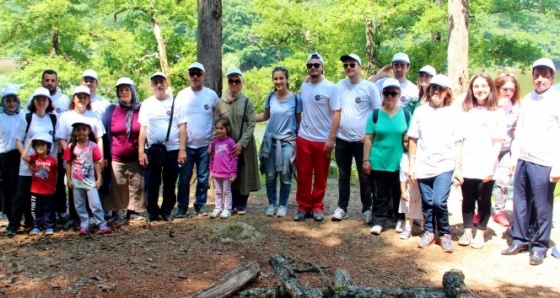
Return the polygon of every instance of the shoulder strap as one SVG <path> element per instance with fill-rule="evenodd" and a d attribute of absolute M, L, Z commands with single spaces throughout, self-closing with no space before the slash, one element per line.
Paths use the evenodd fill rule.
<path fill-rule="evenodd" d="M 378 119 L 379 112 L 379 108 L 375 109 L 374 108 L 372 120 L 374 124 L 376 124 Z"/>
<path fill-rule="evenodd" d="M 246 119 L 247 107 L 249 99 L 247 97 L 245 102 L 244 109 L 244 113 L 242 119 L 242 123 L 240 131 L 238 140 L 240 140 L 243 134 L 244 126 Z"/>
<path fill-rule="evenodd" d="M 25 132 L 25 135 L 26 137 L 29 130 L 32 119 L 32 113 L 27 113 L 25 116 L 25 117 L 27 124 Z"/>
<path fill-rule="evenodd" d="M 53 140 L 54 138 L 56 128 L 57 118 L 55 114 L 48 114 L 50 118 L 53 128 Z"/>
<path fill-rule="evenodd" d="M 301 97 L 297 94 L 293 94 L 295 95 L 295 105 L 294 116 L 296 120 L 296 130 L 295 132 L 297 136 L 298 134 L 298 130 L 297 119 L 298 101 L 300 98 Z"/>
<path fill-rule="evenodd" d="M 169 121 L 168 129 L 167 131 L 165 143 L 167 143 L 169 139 L 170 131 L 172 123 L 174 111 L 174 108 L 175 98 L 173 98 L 172 101 L 171 113 Z"/>

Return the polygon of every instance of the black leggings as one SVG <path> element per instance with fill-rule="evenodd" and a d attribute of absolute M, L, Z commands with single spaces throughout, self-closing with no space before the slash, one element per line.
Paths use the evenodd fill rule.
<path fill-rule="evenodd" d="M 475 208 L 475 205 L 478 204 L 478 214 L 479 218 L 478 223 L 478 229 L 485 230 L 491 214 L 491 196 L 495 180 L 493 180 L 483 183 L 481 179 L 476 179 L 464 178 L 464 182 L 461 188 L 463 197 L 462 206 L 462 211 L 464 228 L 472 228 Z"/>

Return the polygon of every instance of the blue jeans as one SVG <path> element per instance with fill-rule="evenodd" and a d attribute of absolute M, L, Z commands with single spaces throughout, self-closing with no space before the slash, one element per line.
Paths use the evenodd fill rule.
<path fill-rule="evenodd" d="M 424 231 L 434 233 L 434 217 L 437 222 L 437 226 L 439 235 L 450 234 L 450 229 L 447 202 L 450 192 L 451 182 L 453 171 L 442 173 L 437 176 L 425 179 L 418 179 L 419 188 L 421 195 L 424 220 Z"/>
<path fill-rule="evenodd" d="M 155 165 L 153 163 L 149 163 L 145 169 L 144 177 L 145 185 L 144 189 L 147 203 L 147 210 L 151 217 L 157 218 L 159 215 L 170 216 L 176 202 L 175 187 L 179 170 L 178 164 L 177 162 L 178 150 L 173 150 L 171 151 L 167 151 L 166 160 L 163 166 Z M 163 181 L 163 199 L 161 209 L 158 204 L 159 193 L 160 185 Z"/>
<path fill-rule="evenodd" d="M 180 170 L 178 184 L 178 207 L 183 207 L 187 208 L 189 206 L 190 188 L 190 180 L 191 180 L 195 164 L 197 165 L 197 183 L 195 195 L 195 201 L 194 205 L 196 209 L 202 207 L 207 203 L 207 193 L 209 186 L 209 161 L 208 146 L 206 146 L 194 149 L 187 147 L 187 160 L 185 164 Z"/>
<path fill-rule="evenodd" d="M 280 176 L 280 197 L 278 202 L 280 206 L 287 206 L 288 200 L 290 195 L 292 182 L 292 173 L 290 159 L 294 149 L 289 142 L 281 142 L 283 165 L 281 170 L 277 171 L 275 164 L 276 158 L 275 154 L 276 146 L 276 141 L 274 140 L 271 145 L 270 155 L 266 162 L 266 188 L 269 204 L 277 205 L 277 191 L 276 186 L 277 180 L 277 176 Z"/>

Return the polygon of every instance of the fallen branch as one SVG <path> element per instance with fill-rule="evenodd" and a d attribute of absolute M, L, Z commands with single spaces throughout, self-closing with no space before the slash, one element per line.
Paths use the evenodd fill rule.
<path fill-rule="evenodd" d="M 276 273 L 289 296 L 294 298 L 307 297 L 323 297 L 322 293 L 320 289 L 313 289 L 304 287 L 299 281 L 297 277 L 287 260 L 278 255 L 272 255 L 269 261 L 270 265 L 274 268 Z"/>
<path fill-rule="evenodd" d="M 294 272 L 298 273 L 309 272 L 320 272 L 321 269 L 325 269 L 330 267 L 326 265 L 314 265 L 309 267 L 303 268 L 293 268 Z"/>
<path fill-rule="evenodd" d="M 256 277 L 260 270 L 258 263 L 252 261 L 243 264 L 224 275 L 224 276 L 212 284 L 207 288 L 192 295 L 191 298 L 221 297 L 227 297 L 236 293 L 246 284 Z"/>
<path fill-rule="evenodd" d="M 336 269 L 334 273 L 334 286 L 337 287 L 345 287 L 350 285 L 350 282 L 351 278 L 349 272 L 343 269 Z"/>

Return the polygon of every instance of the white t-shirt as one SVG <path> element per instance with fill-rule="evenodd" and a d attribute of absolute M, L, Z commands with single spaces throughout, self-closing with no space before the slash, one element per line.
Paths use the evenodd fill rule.
<path fill-rule="evenodd" d="M 332 123 L 333 112 L 341 109 L 340 99 L 336 94 L 336 85 L 324 78 L 322 81 L 316 84 L 308 83 L 303 83 L 300 89 L 303 109 L 303 115 L 299 131 L 299 136 L 307 140 L 317 142 L 325 142 L 329 135 Z"/>
<path fill-rule="evenodd" d="M 26 135 L 27 123 L 25 116 L 19 118 L 19 122 L 17 125 L 16 139 L 22 142 L 24 147 L 31 142 L 32 138 L 37 134 L 42 133 L 47 133 L 52 136 L 54 132 L 55 128 L 53 127 L 51 119 L 49 115 L 41 117 L 34 113 L 32 116 L 28 131 Z M 20 162 L 19 175 L 22 176 L 31 176 L 31 173 L 25 161 L 21 160 Z M 35 154 L 34 148 L 30 148 L 29 155 Z M 53 155 L 54 147 L 52 143 L 50 155 Z"/>
<path fill-rule="evenodd" d="M 159 100 L 153 96 L 143 101 L 139 112 L 138 121 L 142 126 L 146 126 L 147 134 L 147 145 L 158 143 L 165 143 L 166 146 L 168 151 L 179 150 L 179 132 L 178 125 L 182 123 L 178 121 L 180 117 L 177 108 L 177 102 L 174 109 L 168 143 L 165 142 L 170 120 L 173 97 L 169 97 L 164 100 Z"/>
<path fill-rule="evenodd" d="M 415 158 L 415 170 L 417 178 L 431 178 L 455 169 L 456 153 L 455 145 L 463 140 L 457 120 L 461 112 L 455 107 L 447 106 L 449 107 L 433 108 L 429 104 L 425 104 L 418 107 L 415 111 L 410 122 L 410 126 L 407 133 L 410 138 L 418 139 Z"/>
<path fill-rule="evenodd" d="M 399 100 L 399 105 L 402 107 L 407 107 L 411 102 L 418 101 L 419 90 L 417 86 L 412 82 L 408 80 L 403 81 L 405 82 L 400 83 L 401 91 L 401 97 Z M 382 78 L 375 83 L 379 90 L 381 95 L 383 82 L 388 78 Z"/>
<path fill-rule="evenodd" d="M 337 133 L 337 137 L 343 140 L 351 142 L 359 141 L 361 137 L 365 135 L 367 119 L 373 110 L 381 107 L 381 102 L 380 93 L 375 84 L 367 80 L 363 80 L 359 83 L 355 84 L 350 83 L 349 79 L 343 79 L 337 83 L 337 93 L 340 98 L 341 106 L 341 122 Z"/>
<path fill-rule="evenodd" d="M 462 152 L 462 174 L 464 178 L 479 179 L 483 179 L 494 173 L 497 165 L 497 159 L 496 152 L 493 148 L 493 140 L 503 140 L 506 135 L 505 115 L 501 109 L 491 111 L 479 106 L 473 108 L 467 112 L 461 111 L 461 116 L 455 121 L 461 125 L 461 134 L 464 138 Z"/>
<path fill-rule="evenodd" d="M 56 115 L 58 120 L 59 119 L 61 114 L 69 110 L 69 108 L 71 101 L 69 97 L 61 92 L 60 90 L 57 90 L 57 92 L 55 95 L 51 95 L 52 104 L 54 108 L 54 110 L 52 113 Z M 25 109 L 25 113 L 29 112 L 28 108 L 30 105 L 32 101 L 32 97 L 29 97 L 26 103 Z"/>
<path fill-rule="evenodd" d="M 103 117 L 103 115 L 108 107 L 111 105 L 110 101 L 97 94 L 96 95 L 96 96 L 91 98 L 91 101 L 92 111 L 96 113 L 99 117 L 101 120 Z"/>
<path fill-rule="evenodd" d="M 62 113 L 57 123 L 57 128 L 55 134 L 55 139 L 60 140 L 66 140 L 68 144 L 71 142 L 73 129 L 72 124 L 78 121 L 82 121 L 84 117 L 87 118 L 94 134 L 97 138 L 101 138 L 105 133 L 105 129 L 98 115 L 94 112 L 90 110 L 86 110 L 85 114 L 80 114 L 73 110 L 69 110 L 69 111 Z"/>
<path fill-rule="evenodd" d="M 22 122 L 20 118 L 25 118 L 25 114 L 22 110 L 18 114 L 14 115 L 8 115 L 4 113 L 0 113 L 0 153 L 5 153 L 17 149 L 16 144 L 16 134 L 18 129 L 18 125 Z"/>
<path fill-rule="evenodd" d="M 213 116 L 217 104 L 218 98 L 217 94 L 212 90 L 205 87 L 201 90 L 196 92 L 191 89 L 191 86 L 180 91 L 177 95 L 177 103 L 180 120 L 179 124 L 187 122 L 187 147 L 195 149 L 209 145 L 213 127 Z"/>

